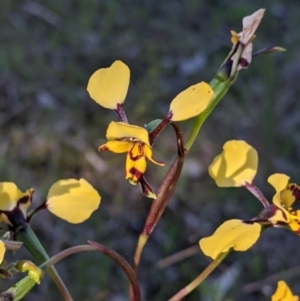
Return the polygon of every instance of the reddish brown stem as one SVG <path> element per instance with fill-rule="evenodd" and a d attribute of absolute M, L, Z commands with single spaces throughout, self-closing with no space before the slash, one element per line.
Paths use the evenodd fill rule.
<path fill-rule="evenodd" d="M 149 135 L 150 145 L 152 145 L 154 141 L 154 140 L 160 133 L 170 122 L 169 116 L 166 116 L 158 125 Z"/>
<path fill-rule="evenodd" d="M 262 204 L 264 208 L 266 208 L 270 206 L 270 204 L 261 191 L 252 183 L 247 183 L 246 181 L 246 184 L 244 186 L 247 190 L 251 192 Z"/>
<path fill-rule="evenodd" d="M 117 109 L 116 107 L 115 111 L 118 115 L 122 122 L 126 123 L 128 124 L 129 122 L 124 109 L 123 104 L 117 104 Z"/>
<path fill-rule="evenodd" d="M 152 204 L 145 223 L 137 245 L 134 257 L 134 263 L 133 265 L 136 272 L 137 270 L 143 249 L 148 239 L 161 217 L 173 193 L 179 178 L 183 166 L 185 155 L 184 145 L 183 141 L 182 132 L 179 127 L 175 124 L 171 123 L 176 133 L 177 140 L 178 156 L 173 163 L 170 168 L 159 188 L 157 194 L 157 198 L 153 200 Z"/>
<path fill-rule="evenodd" d="M 72 247 L 65 250 L 55 255 L 41 265 L 41 268 L 46 268 L 50 267 L 55 264 L 59 261 L 68 256 L 77 253 L 85 251 L 98 251 L 112 259 L 116 264 L 120 266 L 127 276 L 130 282 L 130 301 L 141 301 L 141 296 L 138 281 L 136 275 L 134 271 L 128 262 L 120 255 L 114 251 L 107 247 L 101 244 L 92 241 L 88 241 L 89 245 L 81 245 Z"/>

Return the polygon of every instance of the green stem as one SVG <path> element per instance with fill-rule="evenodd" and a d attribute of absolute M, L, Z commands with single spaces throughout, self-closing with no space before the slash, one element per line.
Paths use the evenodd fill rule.
<path fill-rule="evenodd" d="M 210 83 L 210 85 L 214 92 L 214 96 L 210 104 L 205 111 L 200 114 L 194 119 L 194 123 L 191 131 L 185 145 L 186 150 L 189 151 L 191 148 L 200 130 L 202 125 L 207 118 L 226 93 L 233 83 L 233 82 L 228 80 L 223 77 L 219 76 L 216 76 Z"/>
<path fill-rule="evenodd" d="M 44 248 L 37 237 L 34 232 L 30 227 L 28 224 L 27 226 L 18 231 L 17 235 L 29 252 L 35 257 L 39 264 L 41 264 L 47 260 L 49 259 L 49 257 Z M 64 298 L 64 300 L 68 301 L 72 301 L 73 300 L 68 290 L 63 281 L 56 270 L 54 266 L 52 266 L 47 269 L 47 271 L 51 277 Z"/>
<path fill-rule="evenodd" d="M 229 250 L 228 252 L 224 253 L 222 253 L 212 262 L 208 265 L 202 273 L 189 284 L 182 289 L 167 301 L 177 301 L 181 300 L 190 293 L 202 283 L 214 270 L 223 260 L 230 252 Z"/>
<path fill-rule="evenodd" d="M 28 276 L 26 276 L 19 281 L 13 286 L 6 291 L 0 294 L 0 301 L 18 301 L 24 298 L 29 292 L 36 284 L 36 282 Z"/>

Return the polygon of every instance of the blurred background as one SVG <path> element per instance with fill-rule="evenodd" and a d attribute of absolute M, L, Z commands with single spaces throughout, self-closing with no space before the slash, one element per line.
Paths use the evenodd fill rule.
<path fill-rule="evenodd" d="M 124 180 L 125 156 L 96 150 L 104 142 L 107 125 L 112 120 L 118 120 L 114 112 L 106 110 L 91 100 L 85 90 L 91 74 L 100 67 L 109 67 L 117 58 L 123 61 L 131 68 L 131 81 L 125 107 L 130 122 L 141 126 L 156 118 L 162 118 L 167 112 L 170 101 L 183 89 L 202 80 L 210 81 L 230 50 L 230 30 L 241 31 L 243 17 L 263 7 L 267 10 L 256 35 L 254 50 L 276 45 L 287 48 L 287 52 L 259 57 L 254 60 L 249 69 L 241 72 L 235 84 L 206 122 L 188 157 L 178 186 L 163 217 L 145 248 L 139 272 L 139 278 L 144 300 L 153 301 L 166 300 L 191 281 L 211 262 L 198 248 L 199 238 L 210 235 L 224 221 L 232 218 L 249 219 L 260 213 L 261 205 L 250 193 L 241 189 L 219 189 L 207 173 L 208 166 L 228 139 L 243 139 L 256 148 L 259 154 L 259 169 L 255 182 L 268 198 L 272 199 L 273 191 L 265 179 L 274 172 L 288 173 L 295 182 L 300 182 L 300 94 L 300 37 L 299 33 L 300 19 L 299 2 L 294 0 L 237 1 L 227 0 L 195 0 L 181 1 L 127 0 L 114 1 L 46 0 L 42 1 L 2 0 L 0 6 L 0 165 L 1 181 L 13 181 L 23 190 L 32 187 L 36 188 L 32 207 L 37 206 L 45 199 L 49 187 L 61 178 L 84 177 L 102 194 L 101 207 L 83 224 L 71 225 L 43 211 L 33 221 L 32 226 L 51 256 L 65 248 L 94 240 L 114 249 L 131 262 L 139 233 L 143 226 L 151 201 L 143 196 L 139 188 L 131 185 Z M 253 248 L 247 252 L 231 254 L 217 270 L 193 293 L 184 300 L 269 300 L 278 279 L 285 279 L 296 293 L 300 294 L 299 280 L 300 276 L 299 238 L 291 232 L 281 229 L 271 229 L 265 232 Z M 128 300 L 128 283 L 122 271 L 102 254 L 82 253 L 60 262 L 57 267 L 75 300 L 102 300 L 117 301 Z M 148 181 L 156 189 L 176 154 L 174 133 L 168 128 L 155 142 L 154 158 L 166 162 L 164 169 L 149 163 L 146 176 Z M 41 283 L 25 300 L 61 300 L 48 275 Z M 165 260 L 168 256 L 187 249 L 189 256 L 173 264 Z M 25 249 L 7 256 L 7 260 L 33 259 Z M 1 281 L 1 291 L 7 288 L 19 278 L 10 281 Z M 187 133 L 192 121 L 181 123 L 183 130 Z"/>

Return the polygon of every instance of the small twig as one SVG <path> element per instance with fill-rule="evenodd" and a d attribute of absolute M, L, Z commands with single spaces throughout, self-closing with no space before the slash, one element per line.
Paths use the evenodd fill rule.
<path fill-rule="evenodd" d="M 250 293 L 258 291 L 262 288 L 263 285 L 270 282 L 275 282 L 281 279 L 292 278 L 300 275 L 300 265 L 293 267 L 281 272 L 273 274 L 267 277 L 263 280 L 258 281 L 254 282 L 248 284 L 243 287 L 243 291 L 247 293 Z"/>
<path fill-rule="evenodd" d="M 23 10 L 32 15 L 39 17 L 48 23 L 54 26 L 60 26 L 61 22 L 61 18 L 56 14 L 44 6 L 38 3 L 31 1 L 27 1 L 23 6 Z"/>
<path fill-rule="evenodd" d="M 199 247 L 200 246 L 196 245 L 183 250 L 173 254 L 159 261 L 155 264 L 155 268 L 158 269 L 163 269 L 182 260 L 192 256 L 199 253 Z"/>

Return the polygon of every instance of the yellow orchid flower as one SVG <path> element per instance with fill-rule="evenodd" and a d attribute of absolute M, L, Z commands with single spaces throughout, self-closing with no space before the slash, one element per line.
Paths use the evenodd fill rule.
<path fill-rule="evenodd" d="M 272 295 L 271 300 L 272 301 L 299 301 L 299 297 L 293 294 L 289 287 L 288 286 L 285 282 L 281 280 L 281 281 L 278 282 L 278 284 L 276 292 Z"/>
<path fill-rule="evenodd" d="M 268 182 L 274 187 L 276 192 L 273 198 L 273 204 L 279 209 L 274 216 L 269 218 L 270 221 L 276 224 L 277 223 L 282 222 L 288 225 L 293 232 L 300 234 L 300 210 L 293 210 L 292 206 L 297 199 L 300 199 L 300 188 L 297 184 L 293 183 L 288 184 L 290 177 L 284 174 L 277 174 L 279 173 L 271 175 L 268 179 Z"/>
<path fill-rule="evenodd" d="M 130 71 L 127 65 L 122 62 L 118 60 L 113 63 L 110 67 L 106 68 L 102 68 L 93 73 L 88 82 L 87 90 L 91 98 L 100 105 L 106 108 L 110 109 L 117 110 L 118 105 L 123 104 L 127 94 L 129 84 L 130 76 Z"/>
<path fill-rule="evenodd" d="M 206 255 L 210 256 L 214 259 L 222 253 L 226 252 L 231 248 L 238 250 L 248 249 L 257 239 L 259 235 L 261 226 L 264 225 L 267 227 L 274 226 L 286 226 L 294 232 L 300 235 L 300 210 L 293 210 L 292 206 L 296 200 L 300 200 L 300 187 L 294 183 L 289 183 L 289 176 L 282 174 L 273 174 L 268 178 L 268 182 L 274 187 L 276 192 L 273 198 L 273 204 L 270 204 L 259 189 L 252 183 L 257 170 L 258 158 L 256 150 L 244 141 L 231 140 L 225 143 L 223 147 L 223 152 L 215 158 L 209 168 L 209 173 L 219 187 L 238 187 L 242 186 L 246 188 L 260 200 L 264 207 L 263 211 L 256 217 L 250 221 L 244 221 L 236 220 L 228 221 L 221 225 L 211 237 L 203 238 L 200 242 L 200 247 Z"/>
<path fill-rule="evenodd" d="M 146 159 L 147 159 L 158 165 L 163 166 L 164 164 L 160 162 L 156 161 L 152 158 L 152 151 L 149 140 L 149 135 L 146 129 L 136 126 L 120 122 L 111 122 L 108 127 L 106 135 L 108 142 L 98 148 L 101 151 L 110 151 L 116 153 L 122 153 L 127 152 L 126 167 L 126 179 L 128 179 L 131 184 L 137 184 L 145 172 L 147 165 Z"/>
<path fill-rule="evenodd" d="M 1 240 L 0 241 L 0 265 L 2 262 L 5 254 L 6 248 L 4 242 Z"/>
<path fill-rule="evenodd" d="M 215 158 L 209 167 L 209 173 L 219 187 L 238 187 L 246 185 L 248 183 L 252 183 L 257 171 L 258 161 L 258 156 L 256 150 L 244 141 L 232 140 L 225 143 L 223 147 L 223 152 Z"/>
<path fill-rule="evenodd" d="M 35 189 L 29 189 L 24 193 L 19 190 L 15 183 L 9 182 L 2 182 L 0 185 L 0 222 L 5 223 L 12 227 L 18 227 L 24 225 L 26 221 L 27 210 L 30 205 L 32 200 L 32 195 Z"/>

